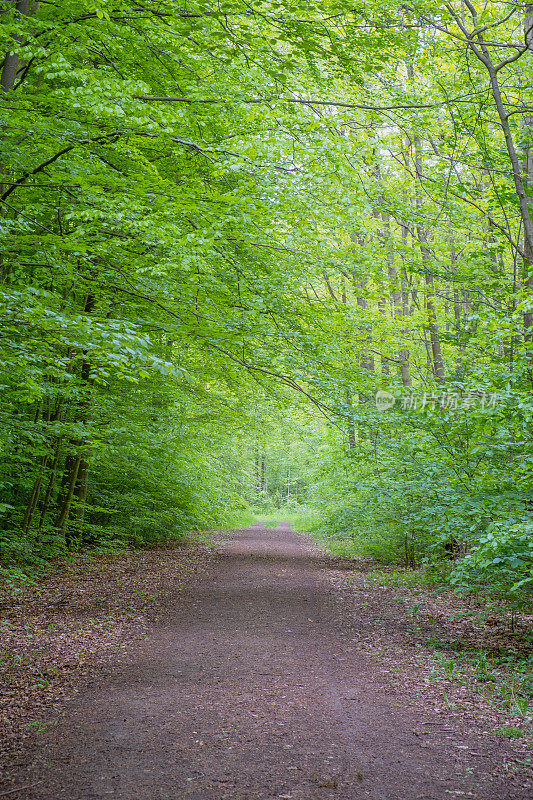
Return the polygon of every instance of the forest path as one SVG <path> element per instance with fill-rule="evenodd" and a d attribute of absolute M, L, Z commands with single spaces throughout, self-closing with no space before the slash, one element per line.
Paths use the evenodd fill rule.
<path fill-rule="evenodd" d="M 71 705 L 66 719 L 44 733 L 40 748 L 23 782 L 34 786 L 14 795 L 39 800 L 87 800 L 108 797 L 123 800 L 356 800 L 443 800 L 464 795 L 482 800 L 518 800 L 517 788 L 489 778 L 494 752 L 480 750 L 480 737 L 466 736 L 454 717 L 444 719 L 396 691 L 393 680 L 379 671 L 379 660 L 358 653 L 356 643 L 346 634 L 331 596 L 335 591 L 321 574 L 327 557 L 306 539 L 283 524 L 272 530 L 258 525 L 223 536 L 211 572 L 161 610 L 146 638 L 131 650 L 125 662 L 112 667 Z"/>

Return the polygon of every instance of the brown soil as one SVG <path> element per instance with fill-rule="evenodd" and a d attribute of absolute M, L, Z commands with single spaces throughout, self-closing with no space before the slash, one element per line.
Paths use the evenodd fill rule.
<path fill-rule="evenodd" d="M 180 590 L 171 584 L 152 607 L 143 641 L 131 642 L 125 656 L 100 667 L 98 678 L 65 706 L 66 716 L 40 733 L 30 755 L 11 766 L 4 794 L 29 800 L 89 800 L 106 797 L 129 800 L 312 800 L 440 800 L 467 797 L 477 800 L 527 800 L 533 787 L 519 764 L 525 760 L 523 741 L 513 743 L 489 733 L 476 723 L 473 709 L 436 702 L 436 695 L 424 693 L 423 667 L 405 657 L 405 646 L 394 661 L 380 618 L 398 634 L 400 613 L 371 607 L 352 594 L 350 603 L 344 601 L 339 571 L 329 571 L 324 553 L 284 525 L 269 531 L 258 525 L 223 538 L 207 571 Z"/>

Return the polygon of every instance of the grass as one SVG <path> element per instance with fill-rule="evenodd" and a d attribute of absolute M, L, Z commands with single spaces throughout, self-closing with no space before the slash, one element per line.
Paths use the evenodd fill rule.
<path fill-rule="evenodd" d="M 482 696 L 496 708 L 503 709 L 514 717 L 519 717 L 527 723 L 532 720 L 531 707 L 533 699 L 533 657 L 529 654 L 514 653 L 508 650 L 497 654 L 486 649 L 466 649 L 450 650 L 450 642 L 442 643 L 433 637 L 427 642 L 434 655 L 433 677 L 437 680 L 441 677 L 465 685 L 472 691 Z"/>
<path fill-rule="evenodd" d="M 51 721 L 47 721 L 35 720 L 26 724 L 26 728 L 36 733 L 40 734 L 44 734 L 50 726 L 57 725 L 57 720 Z"/>
<path fill-rule="evenodd" d="M 519 639 L 508 626 L 508 609 L 486 597 L 460 599 L 459 606 L 448 610 L 446 598 L 438 613 L 449 617 L 446 629 L 452 625 L 451 631 L 438 629 L 426 641 L 426 646 L 433 657 L 431 677 L 437 680 L 442 679 L 466 686 L 470 692 L 483 696 L 493 707 L 504 711 L 511 716 L 510 724 L 502 727 L 501 735 L 517 738 L 525 735 L 522 728 L 511 723 L 518 719 L 520 725 L 528 726 L 532 719 L 533 685 L 533 658 L 528 651 L 527 642 L 523 635 Z M 346 581 L 361 584 L 366 589 L 374 587 L 398 589 L 401 596 L 393 599 L 404 602 L 407 614 L 416 622 L 437 623 L 434 617 L 426 607 L 426 602 L 443 591 L 452 592 L 446 580 L 446 571 L 451 565 L 445 564 L 439 569 L 422 568 L 412 569 L 391 565 L 376 564 L 376 568 L 356 575 Z M 353 558 L 364 556 L 354 539 L 314 535 L 320 544 L 326 547 L 335 555 Z M 493 646 L 491 640 L 478 635 L 487 618 L 499 619 L 499 637 Z M 467 622 L 469 634 L 465 637 L 462 627 L 454 636 L 454 624 Z M 502 641 L 502 630 L 507 633 Z"/>
<path fill-rule="evenodd" d="M 415 589 L 424 585 L 424 573 L 419 569 L 396 568 L 391 570 L 378 569 L 372 570 L 365 574 L 365 580 L 372 584 L 389 587 Z"/>
<path fill-rule="evenodd" d="M 289 522 L 292 528 L 296 531 L 305 532 L 311 531 L 318 519 L 319 513 L 316 509 L 308 508 L 304 506 L 289 507 L 283 506 L 278 509 L 269 509 L 253 508 L 251 509 L 253 517 L 250 522 L 264 524 L 268 527 L 271 523 L 273 527 L 279 525 L 282 521 Z"/>
<path fill-rule="evenodd" d="M 253 523 L 260 523 L 265 525 L 265 527 L 274 527 L 278 525 L 283 521 L 289 521 L 291 516 L 289 512 L 288 512 L 283 509 L 272 511 L 272 512 L 258 510 L 253 512 Z"/>
<path fill-rule="evenodd" d="M 526 734 L 523 730 L 515 726 L 511 725 L 502 725 L 494 730 L 495 734 L 502 737 L 513 738 L 521 738 Z"/>
<path fill-rule="evenodd" d="M 470 690 L 483 696 L 495 707 L 506 710 L 514 718 L 518 717 L 526 723 L 530 721 L 531 703 L 533 699 L 533 660 L 531 656 L 516 651 L 511 640 L 509 647 L 496 650 L 473 646 L 462 640 L 457 640 L 455 649 L 453 641 L 441 641 L 438 636 L 428 637 L 426 645 L 434 656 L 433 676 L 437 681 L 441 677 L 467 686 Z M 406 611 L 415 620 L 427 616 L 419 596 L 431 589 L 438 593 L 443 589 L 450 591 L 444 571 L 451 566 L 446 563 L 439 569 L 419 568 L 415 569 L 383 564 L 363 574 L 364 587 L 381 587 L 403 589 L 403 597 L 393 598 L 406 602 Z M 273 511 L 254 510 L 255 522 L 275 526 L 283 520 L 288 521 L 295 530 L 311 532 L 318 544 L 328 549 L 333 555 L 356 559 L 369 554 L 361 552 L 360 542 L 348 537 L 333 537 L 317 531 L 320 514 L 317 510 L 303 507 L 298 509 L 283 508 Z M 490 604 L 485 608 L 476 603 L 475 608 L 468 606 L 458 615 L 481 623 L 487 615 L 503 614 L 502 609 Z M 515 738 L 524 735 L 522 729 L 512 725 L 500 728 L 508 732 L 499 734 Z M 430 615 L 426 621 L 436 622 Z M 417 602 L 409 604 L 410 597 Z"/>

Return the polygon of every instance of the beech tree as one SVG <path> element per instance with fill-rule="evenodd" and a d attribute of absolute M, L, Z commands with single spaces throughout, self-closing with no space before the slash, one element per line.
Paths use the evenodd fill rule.
<path fill-rule="evenodd" d="M 138 545 L 236 518 L 251 503 L 297 502 L 319 505 L 324 525 L 353 539 L 362 529 L 373 554 L 417 563 L 455 558 L 451 579 L 468 587 L 482 574 L 519 603 L 531 585 L 532 229 L 531 82 L 532 6 L 515 2 L 471 3 L 294 2 L 157 3 L 150 2 L 0 2 L 1 225 L 2 557 L 7 569 L 26 568 L 53 553 L 81 547 Z M 387 392 L 395 404 L 386 412 L 376 408 L 376 392 Z M 310 426 L 298 423 L 305 402 Z"/>

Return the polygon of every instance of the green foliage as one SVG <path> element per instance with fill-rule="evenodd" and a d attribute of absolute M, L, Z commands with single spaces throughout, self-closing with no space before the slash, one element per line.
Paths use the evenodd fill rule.
<path fill-rule="evenodd" d="M 455 568 L 450 578 L 452 585 L 468 592 L 485 592 L 489 586 L 490 591 L 512 601 L 514 605 L 526 604 L 528 595 L 533 592 L 533 522 L 529 521 L 512 525 L 507 521 L 503 523 L 489 525 L 488 531 L 476 541 Z"/>
<path fill-rule="evenodd" d="M 521 738 L 525 735 L 524 731 L 516 726 L 510 725 L 502 725 L 495 729 L 494 733 L 499 736 L 510 738 Z"/>
<path fill-rule="evenodd" d="M 464 649 L 462 641 L 457 642 L 457 653 L 453 649 L 453 642 L 442 643 L 436 640 L 427 643 L 434 647 L 436 661 L 432 672 L 436 678 L 454 679 L 465 684 L 488 699 L 496 707 L 503 707 L 512 715 L 526 720 L 530 718 L 531 704 L 533 698 L 532 659 L 530 654 L 521 654 L 511 649 L 504 651 Z"/>
<path fill-rule="evenodd" d="M 532 391 L 532 225 L 527 199 L 533 180 L 531 170 L 518 181 L 516 164 L 531 165 L 530 120 L 519 111 L 531 105 L 531 61 L 514 46 L 525 30 L 518 4 L 490 3 L 477 20 L 475 6 L 426 2 L 417 11 L 382 2 L 244 3 L 232 0 L 221 6 L 132 3 L 95 4 L 71 0 L 58 5 L 1 3 L 0 202 L 0 553 L 4 570 L 34 570 L 50 557 L 74 549 L 144 546 L 249 516 L 250 512 L 294 520 L 330 539 L 338 552 L 368 555 L 389 564 L 424 565 L 463 591 L 486 591 L 519 609 L 531 595 Z M 505 41 L 515 57 L 494 70 L 505 90 L 498 93 L 464 26 L 476 32 L 481 24 L 494 60 Z M 377 390 L 389 392 L 396 404 L 380 412 L 373 401 Z"/>

